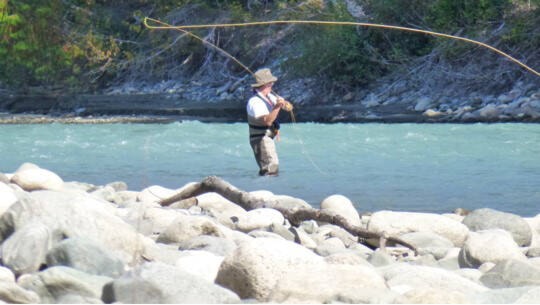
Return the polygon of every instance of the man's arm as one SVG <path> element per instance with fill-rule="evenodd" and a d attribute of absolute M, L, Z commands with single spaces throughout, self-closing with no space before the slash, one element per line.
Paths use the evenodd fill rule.
<path fill-rule="evenodd" d="M 272 110 L 269 114 L 262 116 L 262 119 L 265 125 L 267 126 L 271 126 L 275 120 L 276 120 L 280 110 L 285 104 L 285 100 L 281 98 L 279 98 L 274 106 Z"/>

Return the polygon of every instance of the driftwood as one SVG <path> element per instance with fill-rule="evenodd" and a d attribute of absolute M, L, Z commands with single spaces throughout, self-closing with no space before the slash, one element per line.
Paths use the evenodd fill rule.
<path fill-rule="evenodd" d="M 353 235 L 358 237 L 360 242 L 364 242 L 369 239 L 379 239 L 379 246 L 383 251 L 387 242 L 390 242 L 402 245 L 412 250 L 417 254 L 417 249 L 413 246 L 399 238 L 388 235 L 384 233 L 373 232 L 351 224 L 342 216 L 323 210 L 302 207 L 296 208 L 285 207 L 276 200 L 263 200 L 245 191 L 239 189 L 221 178 L 214 176 L 210 176 L 197 183 L 191 184 L 178 193 L 170 197 L 160 201 L 161 206 L 168 206 L 177 202 L 183 202 L 192 205 L 194 197 L 209 192 L 214 192 L 219 194 L 230 201 L 239 205 L 247 211 L 263 207 L 276 209 L 284 215 L 292 225 L 297 226 L 303 221 L 308 220 L 313 220 L 332 224 L 340 227 Z"/>

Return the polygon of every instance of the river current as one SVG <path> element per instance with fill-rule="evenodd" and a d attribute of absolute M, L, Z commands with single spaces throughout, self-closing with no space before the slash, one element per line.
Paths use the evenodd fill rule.
<path fill-rule="evenodd" d="M 269 190 L 275 193 L 299 197 L 317 207 L 324 198 L 333 194 L 341 194 L 350 198 L 360 212 L 387 210 L 446 213 L 459 207 L 469 209 L 487 207 L 524 216 L 533 216 L 540 213 L 540 124 L 326 124 L 306 123 L 282 125 L 281 138 L 277 145 L 280 161 L 280 175 L 276 177 L 258 177 L 258 170 L 248 142 L 247 125 L 241 123 L 227 124 L 188 121 L 180 123 L 158 124 L 114 124 L 80 125 L 74 124 L 0 125 L 0 172 L 11 173 L 24 162 L 31 162 L 57 173 L 66 181 L 78 181 L 101 185 L 116 181 L 126 181 L 130 190 L 138 191 L 152 184 L 175 189 L 189 182 L 198 181 L 209 175 L 217 175 L 244 190 Z"/>

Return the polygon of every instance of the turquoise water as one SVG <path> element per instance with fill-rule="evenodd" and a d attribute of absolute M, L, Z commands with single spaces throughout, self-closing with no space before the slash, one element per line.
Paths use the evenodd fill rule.
<path fill-rule="evenodd" d="M 198 181 L 209 175 L 217 175 L 237 186 L 248 191 L 264 189 L 301 198 L 317 206 L 322 199 L 333 194 L 341 194 L 350 198 L 361 212 L 385 209 L 406 211 L 449 212 L 458 207 L 470 209 L 488 207 L 525 216 L 540 214 L 540 124 L 534 124 L 322 124 L 308 123 L 283 125 L 281 140 L 277 144 L 281 167 L 280 177 L 260 177 L 248 141 L 246 124 L 206 124 L 194 121 L 182 123 L 149 124 L 66 125 L 62 124 L 34 125 L 0 125 L 0 172 L 13 172 L 22 162 L 32 162 L 57 173 L 66 181 L 79 181 L 101 185 L 114 181 L 125 181 L 131 190 L 140 190 L 149 185 L 159 185 L 170 188 L 177 188 L 189 182 Z"/>

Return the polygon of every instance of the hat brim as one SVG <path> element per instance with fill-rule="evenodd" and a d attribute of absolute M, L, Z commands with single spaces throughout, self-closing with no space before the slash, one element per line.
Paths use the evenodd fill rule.
<path fill-rule="evenodd" d="M 251 84 L 251 87 L 255 88 L 260 87 L 272 82 L 276 82 L 278 79 L 276 77 L 272 77 L 272 78 L 264 82 L 260 82 L 253 84 Z"/>

